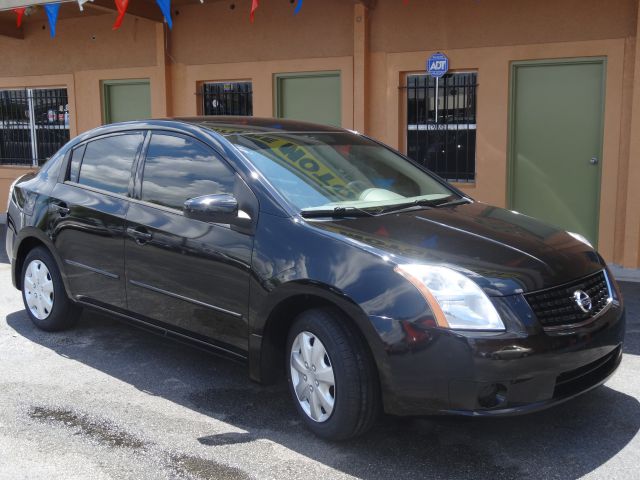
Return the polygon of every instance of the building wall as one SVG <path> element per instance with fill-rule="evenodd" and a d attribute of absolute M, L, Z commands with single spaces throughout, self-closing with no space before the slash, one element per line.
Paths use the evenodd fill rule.
<path fill-rule="evenodd" d="M 240 63 L 306 58 L 344 57 L 353 55 L 353 2 L 342 0 L 307 1 L 299 14 L 293 17 L 293 5 L 287 0 L 264 0 L 257 11 L 254 24 L 250 23 L 248 17 L 251 0 L 234 0 L 188 4 L 175 8 L 179 13 L 174 19 L 174 27 L 170 37 L 170 53 L 174 63 L 188 65 Z"/>
<path fill-rule="evenodd" d="M 378 0 L 371 11 L 350 0 L 307 1 L 299 15 L 292 16 L 293 6 L 288 0 L 263 1 L 252 24 L 247 20 L 251 0 L 228 0 L 174 6 L 174 29 L 170 33 L 160 24 L 128 16 L 119 32 L 111 31 L 114 14 L 61 18 L 56 39 L 50 40 L 42 20 L 27 20 L 24 41 L 0 37 L 0 88 L 19 86 L 67 86 L 70 98 L 72 135 L 102 124 L 100 81 L 109 79 L 150 78 L 153 117 L 192 115 L 200 113 L 199 85 L 206 81 L 252 80 L 255 116 L 273 116 L 274 102 L 274 74 L 305 71 L 340 70 L 342 82 L 342 116 L 344 128 L 356 128 L 403 150 L 405 121 L 402 87 L 407 73 L 422 72 L 428 55 L 441 50 L 449 56 L 451 70 L 475 70 L 479 73 L 476 183 L 458 185 L 476 199 L 507 207 L 508 96 L 511 62 L 522 60 L 596 56 L 607 57 L 604 146 L 600 220 L 600 249 L 607 260 L 633 268 L 640 268 L 640 221 L 629 202 L 640 202 L 632 182 L 640 183 L 640 130 L 632 127 L 640 122 L 640 72 L 640 57 L 637 48 L 638 0 L 558 0 L 550 3 L 537 0 L 449 0 L 411 1 L 408 7 L 398 0 Z M 0 208 L 6 195 L 0 189 Z"/>
<path fill-rule="evenodd" d="M 24 40 L 0 36 L 0 49 L 2 53 L 0 77 L 14 77 L 30 75 L 51 75 L 88 70 L 150 66 L 156 65 L 155 23 L 147 20 L 129 17 L 118 32 L 112 32 L 113 15 L 92 15 L 65 19 L 61 17 L 57 27 L 57 36 L 52 40 L 45 19 L 30 20 L 28 16 L 24 23 Z"/>
<path fill-rule="evenodd" d="M 509 1 L 499 0 L 445 0 L 411 1 L 409 7 L 404 7 L 394 0 L 378 0 L 376 7 L 371 13 L 371 52 L 403 52 L 551 43 L 557 43 L 617 38 L 635 35 L 637 0 L 560 0 L 556 1 L 526 0 Z"/>

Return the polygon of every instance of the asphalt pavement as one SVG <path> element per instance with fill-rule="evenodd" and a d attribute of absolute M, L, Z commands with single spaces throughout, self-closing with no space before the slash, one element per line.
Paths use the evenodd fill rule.
<path fill-rule="evenodd" d="M 571 479 L 580 478 L 639 479 L 640 472 L 640 284 L 622 284 L 628 315 L 627 336 L 621 368 L 606 385 L 555 408 L 527 416 L 495 419 L 440 417 L 402 419 L 384 416 L 369 434 L 349 442 L 331 443 L 314 438 L 298 421 L 284 384 L 265 387 L 250 382 L 245 366 L 170 341 L 93 312 L 85 311 L 77 327 L 69 332 L 51 334 L 37 330 L 27 318 L 19 292 L 10 285 L 10 267 L 4 254 L 4 233 L 0 230 L 0 435 L 0 479 L 13 479 L 274 479 L 358 478 L 369 479 L 438 478 L 499 479 L 520 478 Z"/>

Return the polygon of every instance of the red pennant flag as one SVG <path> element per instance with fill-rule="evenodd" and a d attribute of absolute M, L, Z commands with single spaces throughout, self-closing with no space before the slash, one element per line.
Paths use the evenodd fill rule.
<path fill-rule="evenodd" d="M 114 30 L 119 29 L 124 19 L 125 14 L 130 0 L 114 0 L 118 13 L 117 18 L 112 28 Z"/>
<path fill-rule="evenodd" d="M 21 27 L 24 13 L 25 13 L 26 7 L 17 7 L 19 8 L 14 8 L 13 10 L 16 14 L 17 15 L 16 22 L 17 27 L 19 28 Z"/>
<path fill-rule="evenodd" d="M 254 18 L 255 12 L 259 6 L 259 0 L 252 0 L 252 3 L 250 15 L 250 22 L 252 23 L 254 22 Z"/>

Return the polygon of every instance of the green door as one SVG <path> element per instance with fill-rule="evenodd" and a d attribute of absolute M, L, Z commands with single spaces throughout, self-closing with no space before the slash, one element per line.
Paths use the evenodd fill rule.
<path fill-rule="evenodd" d="M 282 74 L 276 75 L 276 117 L 301 120 L 337 126 L 341 126 L 341 84 L 339 72 L 320 72 L 305 74 Z"/>
<path fill-rule="evenodd" d="M 597 240 L 598 226 L 601 160 L 603 129 L 604 75 L 604 60 L 581 60 L 514 64 L 512 68 L 510 180 L 510 204 L 513 209 L 573 232 L 582 234 L 595 244 Z"/>
<path fill-rule="evenodd" d="M 151 117 L 150 82 L 146 79 L 137 79 L 135 80 L 128 80 L 106 81 L 102 82 L 103 88 L 103 101 L 104 123 L 107 124 L 116 122 L 146 119 Z"/>

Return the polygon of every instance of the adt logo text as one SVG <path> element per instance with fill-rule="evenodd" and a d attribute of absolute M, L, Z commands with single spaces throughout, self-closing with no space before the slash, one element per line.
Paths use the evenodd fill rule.
<path fill-rule="evenodd" d="M 448 69 L 448 60 L 447 56 L 441 53 L 435 53 L 428 58 L 427 65 L 427 70 L 430 75 L 437 78 L 441 77 L 447 73 Z"/>

